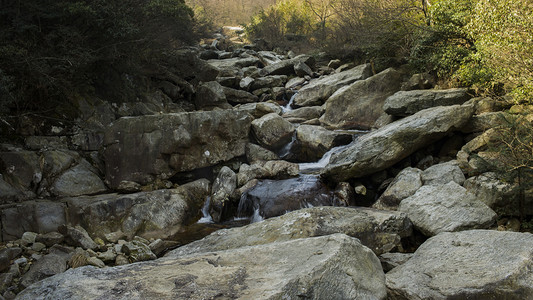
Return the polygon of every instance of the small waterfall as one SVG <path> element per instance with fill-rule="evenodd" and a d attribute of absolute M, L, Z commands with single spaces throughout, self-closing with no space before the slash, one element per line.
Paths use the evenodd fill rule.
<path fill-rule="evenodd" d="M 250 221 L 252 223 L 260 222 L 264 220 L 264 218 L 260 215 L 260 211 L 259 208 L 257 208 L 255 209 Z"/>
<path fill-rule="evenodd" d="M 292 95 L 287 105 L 282 107 L 280 108 L 282 108 L 282 112 L 284 113 L 292 110 L 291 104 L 292 105 L 297 94 L 298 93 L 296 93 Z"/>
<path fill-rule="evenodd" d="M 210 224 L 214 222 L 212 218 L 209 213 L 210 202 L 211 198 L 212 197 L 208 196 L 205 201 L 201 211 L 203 216 L 198 221 L 198 223 Z"/>
<path fill-rule="evenodd" d="M 343 146 L 338 146 L 331 149 L 323 155 L 323 156 L 320 160 L 316 162 L 306 163 L 300 163 L 299 165 L 300 171 L 310 172 L 319 170 L 323 168 L 328 164 L 330 160 L 332 155 L 341 151 L 347 147 L 349 145 L 341 145 Z"/>
<path fill-rule="evenodd" d="M 280 149 L 277 154 L 281 159 L 285 159 L 288 154 L 290 154 L 291 149 L 293 145 L 296 141 L 296 132 L 294 132 L 291 141 Z"/>

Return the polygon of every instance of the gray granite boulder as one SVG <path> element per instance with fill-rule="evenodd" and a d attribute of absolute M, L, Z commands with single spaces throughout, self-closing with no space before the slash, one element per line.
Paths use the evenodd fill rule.
<path fill-rule="evenodd" d="M 44 280 L 31 286 L 18 295 L 18 299 L 48 298 L 53 299 L 209 299 L 217 298 L 262 299 L 295 299 L 301 297 L 312 299 L 385 299 L 387 295 L 384 276 L 378 257 L 356 239 L 340 234 L 329 236 L 296 240 L 208 253 L 197 254 L 178 258 L 166 258 L 111 268 L 99 269 L 92 267 L 84 267 L 70 270 L 62 274 Z"/>
<path fill-rule="evenodd" d="M 296 96 L 295 95 L 294 103 L 297 107 L 322 105 L 333 93 L 342 87 L 353 83 L 359 80 L 363 80 L 371 76 L 372 72 L 370 64 L 364 64 L 345 71 L 313 80 L 307 85 L 301 88 Z"/>
<path fill-rule="evenodd" d="M 322 125 L 330 129 L 351 128 L 364 129 L 366 130 L 371 128 L 379 117 L 385 114 L 383 110 L 383 104 L 386 98 L 399 90 L 404 76 L 402 72 L 390 68 L 364 80 L 357 81 L 336 91 L 326 102 L 326 111 L 320 119 Z"/>
<path fill-rule="evenodd" d="M 394 179 L 372 207 L 379 209 L 396 210 L 402 200 L 414 194 L 423 184 L 421 178 L 422 171 L 416 168 L 409 167 L 401 171 Z"/>
<path fill-rule="evenodd" d="M 295 128 L 294 126 L 276 113 L 271 113 L 253 121 L 252 122 L 252 129 L 255 136 L 262 146 L 271 150 L 278 150 L 284 145 L 291 141 Z"/>
<path fill-rule="evenodd" d="M 329 163 L 321 173 L 324 177 L 342 181 L 351 178 L 356 178 L 375 173 L 390 167 L 421 148 L 430 144 L 444 137 L 448 133 L 458 129 L 468 121 L 472 115 L 473 111 L 472 106 L 456 106 L 437 107 L 421 111 L 413 115 L 387 125 L 360 137 L 352 144 L 338 154 L 334 154 Z"/>
<path fill-rule="evenodd" d="M 401 238 L 410 236 L 412 232 L 412 225 L 404 213 L 385 211 L 366 208 L 336 207 L 324 206 L 303 209 L 242 227 L 219 230 L 204 238 L 169 252 L 165 256 L 176 257 L 197 253 L 220 251 L 247 246 L 251 246 L 311 237 L 342 233 L 359 239 L 363 244 L 378 254 L 388 252 L 400 243 Z"/>
<path fill-rule="evenodd" d="M 405 199 L 401 202 L 398 210 L 407 214 L 414 226 L 427 236 L 432 236 L 444 232 L 450 232 L 471 229 L 483 229 L 488 228 L 495 223 L 497 217 L 496 213 L 474 195 L 470 193 L 463 187 L 452 181 L 448 184 L 442 185 L 423 186 L 412 196 Z"/>
<path fill-rule="evenodd" d="M 166 179 L 177 173 L 214 165 L 244 155 L 251 123 L 251 118 L 245 111 L 223 110 L 155 115 L 138 117 L 122 118 L 116 121 L 106 130 L 104 155 L 106 164 L 106 180 L 111 188 L 117 188 L 121 181 L 132 181 L 141 184 L 146 184 L 158 179 Z"/>
<path fill-rule="evenodd" d="M 424 170 L 421 175 L 421 178 L 424 185 L 437 185 L 446 184 L 453 181 L 460 185 L 464 184 L 465 177 L 459 166 L 458 161 L 449 161 L 449 162 L 437 164 L 430 167 Z"/>
<path fill-rule="evenodd" d="M 389 299 L 530 299 L 533 294 L 533 273 L 531 269 L 533 265 L 533 235 L 529 233 L 520 233 L 483 230 L 472 230 L 454 233 L 443 233 L 429 239 L 417 249 L 413 257 L 405 263 L 386 274 Z"/>

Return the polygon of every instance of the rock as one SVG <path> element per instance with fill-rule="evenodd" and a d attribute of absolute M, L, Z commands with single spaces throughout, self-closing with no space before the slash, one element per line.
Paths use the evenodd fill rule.
<path fill-rule="evenodd" d="M 300 55 L 291 59 L 285 60 L 280 61 L 264 67 L 259 73 L 261 76 L 276 75 L 290 75 L 294 74 L 294 65 L 299 62 L 305 63 L 309 66 L 314 65 L 314 60 L 311 56 L 305 55 Z"/>
<path fill-rule="evenodd" d="M 250 216 L 259 214 L 263 218 L 269 218 L 282 215 L 288 212 L 307 207 L 324 206 L 326 205 L 335 206 L 341 205 L 334 196 L 320 181 L 316 176 L 307 175 L 296 178 L 281 180 L 265 180 L 261 181 L 242 196 L 239 206 L 239 214 L 243 216 Z"/>
<path fill-rule="evenodd" d="M 60 243 L 64 240 L 64 236 L 58 232 L 53 231 L 55 232 L 51 232 L 37 235 L 36 240 L 38 242 L 42 243 L 47 246 L 45 247 L 50 247 L 56 244 Z"/>
<path fill-rule="evenodd" d="M 461 105 L 472 97 L 468 94 L 468 89 L 464 88 L 454 88 L 456 89 L 438 90 L 422 90 L 400 91 L 389 97 L 385 101 L 383 105 L 383 109 L 387 114 L 395 116 L 406 116 L 411 115 L 423 109 L 439 106 Z"/>
<path fill-rule="evenodd" d="M 295 127 L 276 113 L 271 113 L 253 121 L 252 122 L 252 129 L 255 136 L 261 145 L 271 150 L 279 149 L 290 141 L 295 130 Z"/>
<path fill-rule="evenodd" d="M 227 100 L 229 103 L 233 105 L 247 103 L 251 103 L 258 102 L 259 98 L 256 96 L 248 92 L 242 90 L 238 90 L 226 87 L 223 88 Z"/>
<path fill-rule="evenodd" d="M 313 72 L 311 68 L 303 62 L 299 61 L 294 64 L 294 71 L 296 75 L 300 77 L 309 76 L 313 76 Z"/>
<path fill-rule="evenodd" d="M 149 260 L 153 260 L 157 258 L 156 256 L 150 249 L 146 244 L 136 241 L 134 241 L 125 243 L 122 247 L 122 252 L 126 254 L 129 258 L 129 261 L 133 263 L 134 262 L 144 261 Z"/>
<path fill-rule="evenodd" d="M 515 118 L 514 116 L 508 113 L 503 111 L 497 112 L 490 112 L 474 115 L 468 123 L 460 130 L 464 133 L 476 133 L 483 132 L 491 128 L 497 128 L 503 126 L 505 126 Z"/>
<path fill-rule="evenodd" d="M 128 181 L 124 180 L 120 182 L 116 190 L 122 193 L 132 193 L 139 192 L 142 190 L 142 186 L 138 183 L 132 181 Z"/>
<path fill-rule="evenodd" d="M 210 208 L 209 212 L 214 222 L 220 222 L 225 209 L 229 205 L 230 197 L 237 186 L 237 177 L 235 173 L 228 167 L 224 166 L 220 171 L 215 180 L 213 184 L 211 197 L 210 202 Z"/>
<path fill-rule="evenodd" d="M 496 213 L 493 211 L 473 194 L 469 193 L 465 188 L 452 181 L 444 185 L 423 186 L 412 196 L 402 200 L 399 207 L 399 211 L 406 213 L 414 226 L 427 236 L 432 236 L 444 232 L 450 232 L 470 229 L 489 228 L 495 221 L 497 217 Z"/>
<path fill-rule="evenodd" d="M 116 256 L 115 265 L 118 266 L 125 265 L 129 264 L 129 260 L 128 259 L 125 255 L 121 254 L 120 254 Z"/>
<path fill-rule="evenodd" d="M 195 105 L 197 110 L 210 110 L 216 107 L 224 108 L 228 108 L 230 107 L 227 102 L 224 88 L 216 81 L 211 81 L 209 82 L 201 83 L 197 88 L 195 100 Z"/>
<path fill-rule="evenodd" d="M 63 274 L 36 284 L 19 294 L 19 299 L 33 299 L 43 297 L 58 299 L 67 298 L 117 298 L 124 297 L 145 299 L 158 298 L 189 299 L 234 298 L 265 299 L 295 299 L 302 296 L 311 299 L 352 299 L 356 298 L 371 299 L 385 299 L 387 294 L 384 282 L 384 275 L 377 257 L 357 240 L 344 235 L 337 234 L 331 236 L 297 240 L 236 249 L 214 253 L 199 254 L 175 259 L 166 258 L 115 268 L 97 269 L 90 267 L 70 270 Z"/>
<path fill-rule="evenodd" d="M 299 172 L 298 164 L 292 163 L 286 161 L 280 160 L 273 161 L 269 161 L 265 162 L 261 161 L 251 164 L 253 165 L 242 164 L 237 175 L 237 186 L 243 186 L 248 182 L 254 179 L 284 179 L 293 177 L 298 176 Z"/>
<path fill-rule="evenodd" d="M 79 226 L 72 227 L 72 226 L 65 225 L 58 228 L 59 232 L 64 235 L 66 243 L 72 246 L 76 247 L 80 247 L 84 249 L 89 249 L 93 250 L 99 247 L 92 239 L 87 232 L 83 227 Z"/>
<path fill-rule="evenodd" d="M 413 257 L 404 264 L 387 273 L 387 285 L 390 299 L 529 299 L 533 293 L 533 274 L 530 270 L 533 256 L 533 235 L 526 233 L 503 232 L 484 230 L 472 230 L 455 233 L 444 233 L 431 238 L 418 248 Z"/>
<path fill-rule="evenodd" d="M 208 179 L 202 179 L 181 186 L 175 189 L 161 190 L 124 195 L 112 194 L 88 197 L 66 198 L 69 208 L 69 220 L 74 224 L 82 224 L 92 236 L 110 240 L 117 240 L 124 235 L 130 239 L 136 234 L 146 238 L 165 238 L 174 234 L 183 226 L 198 219 L 201 213 L 201 209 L 207 196 L 209 196 L 210 186 Z M 109 233 L 114 233 L 113 238 Z"/>
<path fill-rule="evenodd" d="M 4 180 L 2 174 L 0 174 L 0 205 L 11 203 L 31 197 L 31 195 L 24 195 L 24 193 L 16 189 Z"/>
<path fill-rule="evenodd" d="M 253 82 L 250 87 L 251 90 L 256 90 L 266 88 L 280 87 L 284 87 L 284 85 L 287 81 L 287 76 L 283 75 L 271 75 L 273 76 L 268 76 L 256 78 Z"/>
<path fill-rule="evenodd" d="M 272 65 L 272 64 L 280 62 L 281 60 L 275 52 L 269 51 L 258 51 L 257 55 L 261 61 L 265 66 Z"/>
<path fill-rule="evenodd" d="M 301 161 L 317 161 L 328 151 L 334 147 L 351 143 L 354 135 L 340 132 L 330 131 L 320 126 L 306 125 L 300 125 L 296 130 L 296 137 L 297 145 L 296 149 L 290 151 Z"/>
<path fill-rule="evenodd" d="M 495 163 L 497 163 L 497 156 L 494 152 L 487 151 L 490 143 L 497 142 L 499 138 L 499 133 L 494 129 L 492 128 L 477 136 L 464 145 L 457 154 L 457 160 L 462 171 L 470 176 L 474 176 L 483 173 L 493 171 Z"/>
<path fill-rule="evenodd" d="M 394 179 L 372 207 L 377 209 L 396 210 L 402 200 L 415 194 L 415 193 L 423 184 L 421 178 L 422 171 L 418 169 L 409 167 L 401 171 Z"/>
<path fill-rule="evenodd" d="M 91 195 L 105 192 L 107 189 L 102 180 L 97 174 L 99 172 L 85 160 L 82 160 L 81 162 L 61 175 L 55 180 L 50 189 L 50 192 L 54 195 L 62 197 L 68 196 Z"/>
<path fill-rule="evenodd" d="M 25 199 L 30 198 L 34 195 L 33 191 L 40 183 L 34 179 L 42 178 L 42 172 L 39 163 L 39 157 L 34 151 L 26 151 L 19 149 L 13 149 L 13 151 L 4 152 L 0 152 L 0 172 L 5 182 L 4 186 L 10 186 L 17 190 L 21 191 L 20 198 Z M 8 188 L 8 192 L 2 192 L 17 198 L 18 198 L 17 193 L 12 189 Z"/>
<path fill-rule="evenodd" d="M 306 81 L 305 78 L 298 77 L 294 77 L 294 78 L 289 79 L 285 85 L 286 90 L 287 89 L 291 89 L 296 88 L 299 86 L 303 85 L 305 82 Z"/>
<path fill-rule="evenodd" d="M 42 250 L 46 248 L 46 245 L 42 243 L 38 242 L 37 242 L 35 243 L 31 246 L 31 248 L 32 250 L 37 252 L 41 252 Z"/>
<path fill-rule="evenodd" d="M 282 108 L 277 103 L 269 102 L 263 102 L 259 103 L 250 103 L 236 106 L 236 110 L 242 111 L 250 114 L 255 118 L 260 118 L 270 113 L 275 113 L 279 115 L 281 115 L 282 111 Z"/>
<path fill-rule="evenodd" d="M 96 257 L 100 260 L 105 263 L 111 263 L 115 262 L 117 255 L 113 252 L 111 248 L 104 252 L 98 252 L 97 256 Z"/>
<path fill-rule="evenodd" d="M 22 276 L 20 283 L 25 288 L 36 282 L 48 277 L 65 272 L 67 268 L 67 260 L 65 257 L 55 254 L 47 254 L 35 262 L 31 267 L 27 273 Z"/>
<path fill-rule="evenodd" d="M 371 76 L 372 72 L 370 64 L 364 64 L 348 70 L 332 75 L 319 78 L 312 81 L 307 85 L 301 88 L 294 99 L 294 105 L 298 107 L 305 106 L 312 106 L 321 105 L 335 92 L 342 87 L 353 83 L 359 80 L 363 80 Z"/>
<path fill-rule="evenodd" d="M 278 160 L 280 159 L 278 155 L 273 152 L 258 145 L 250 143 L 248 143 L 246 147 L 246 156 L 248 163 L 253 163 L 259 161 L 263 161 Z"/>
<path fill-rule="evenodd" d="M 318 118 L 324 113 L 325 108 L 322 106 L 312 106 L 310 107 L 304 107 L 284 112 L 282 116 L 290 121 L 291 119 L 295 119 L 301 122 L 301 121 L 305 121 L 313 119 Z"/>
<path fill-rule="evenodd" d="M 14 275 L 10 273 L 0 273 L 0 294 L 2 294 L 12 285 L 14 277 Z M 0 296 L 0 299 L 5 300 L 4 297 Z"/>
<path fill-rule="evenodd" d="M 0 208 L 0 215 L 2 235 L 3 240 L 13 240 L 22 237 L 23 233 L 27 231 L 42 233 L 57 231 L 58 226 L 66 224 L 66 217 L 65 215 L 66 207 L 64 203 L 45 201 L 29 201 Z"/>
<path fill-rule="evenodd" d="M 149 246 L 150 250 L 158 257 L 163 254 L 163 253 L 169 249 L 176 248 L 179 244 L 179 242 L 166 240 L 165 240 L 158 239 L 149 244 Z"/>
<path fill-rule="evenodd" d="M 180 49 L 173 52 L 175 61 L 173 63 L 174 68 L 171 69 L 171 72 L 182 78 L 188 78 L 188 80 L 194 84 L 196 84 L 201 81 L 204 82 L 213 81 L 219 75 L 219 71 L 217 68 L 212 66 L 207 62 L 198 58 L 196 51 L 192 51 L 188 49 Z"/>
<path fill-rule="evenodd" d="M 96 267 L 100 268 L 104 268 L 105 266 L 104 262 L 98 258 L 96 257 L 89 257 L 87 261 L 88 261 L 88 265 L 96 266 Z"/>
<path fill-rule="evenodd" d="M 251 89 L 251 86 L 255 80 L 254 78 L 248 76 L 246 77 L 245 77 L 240 80 L 239 87 L 244 90 L 247 91 Z"/>
<path fill-rule="evenodd" d="M 404 74 L 391 68 L 369 78 L 355 82 L 339 89 L 326 101 L 326 107 L 324 115 L 320 119 L 321 123 L 327 127 L 333 129 L 347 128 L 370 129 L 379 117 L 384 114 L 383 108 L 383 104 L 386 98 L 399 90 Z"/>
<path fill-rule="evenodd" d="M 339 181 L 344 181 L 350 178 L 357 178 L 383 170 L 393 165 L 419 149 L 432 143 L 443 137 L 448 133 L 459 128 L 468 121 L 472 114 L 472 106 L 453 106 L 430 108 L 385 126 L 360 137 L 351 145 L 339 153 L 332 155 L 330 162 L 322 172 L 322 176 Z"/>
<path fill-rule="evenodd" d="M 386 273 L 395 268 L 403 264 L 409 260 L 414 255 L 411 253 L 384 253 L 379 256 L 379 258 L 383 267 L 384 272 Z"/>
<path fill-rule="evenodd" d="M 463 173 L 459 167 L 457 161 L 450 161 L 448 162 L 435 165 L 428 168 L 421 173 L 421 178 L 424 185 L 437 185 L 446 184 L 453 181 L 460 185 L 464 184 L 465 178 Z"/>
<path fill-rule="evenodd" d="M 252 246 L 298 239 L 342 233 L 359 239 L 363 245 L 368 247 L 378 254 L 388 252 L 400 243 L 400 238 L 410 236 L 412 232 L 411 224 L 406 215 L 398 212 L 382 211 L 366 208 L 356 208 L 323 206 L 303 209 L 285 214 L 279 217 L 269 219 L 242 227 L 219 230 L 202 239 L 191 243 L 171 251 L 164 256 L 169 257 L 179 257 L 196 253 L 215 252 L 248 246 Z"/>
<path fill-rule="evenodd" d="M 245 146 L 248 142 L 248 135 L 252 118 L 245 111 L 224 110 L 184 113 L 145 116 L 119 119 L 106 130 L 104 155 L 106 164 L 106 180 L 111 188 L 117 188 L 122 180 L 137 182 L 142 185 L 152 182 L 157 178 L 166 179 L 179 172 L 183 172 L 214 165 L 245 154 Z"/>
<path fill-rule="evenodd" d="M 219 74 L 223 76 L 229 76 L 233 75 L 238 74 L 240 69 L 246 67 L 253 66 L 257 66 L 261 63 L 259 59 L 255 57 L 251 57 L 245 58 L 236 57 L 234 58 L 223 59 L 207 60 L 208 64 L 218 69 L 221 72 Z"/>
<path fill-rule="evenodd" d="M 433 87 L 435 83 L 435 78 L 434 80 L 433 76 L 428 73 L 420 73 L 412 75 L 412 76 L 408 81 L 403 84 L 402 85 L 402 91 L 420 90 L 429 89 Z"/>
<path fill-rule="evenodd" d="M 32 244 L 35 243 L 36 238 L 38 234 L 34 232 L 24 232 L 21 238 L 21 243 L 23 246 L 27 246 Z"/>
<path fill-rule="evenodd" d="M 497 174 L 493 172 L 488 172 L 480 175 L 468 178 L 464 183 L 465 188 L 492 209 L 499 215 L 514 216 L 518 216 L 522 213 L 526 215 L 533 215 L 533 200 L 528 197 L 525 198 L 526 202 L 521 209 L 519 202 L 520 197 L 519 186 L 501 180 Z"/>

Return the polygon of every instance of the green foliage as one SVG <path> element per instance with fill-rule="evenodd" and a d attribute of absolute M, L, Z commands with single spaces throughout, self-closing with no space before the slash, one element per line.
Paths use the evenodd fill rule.
<path fill-rule="evenodd" d="M 410 58 L 412 63 L 417 66 L 422 70 L 432 70 L 441 78 L 452 78 L 464 85 L 472 84 L 468 81 L 478 77 L 470 72 L 480 67 L 479 62 L 474 56 L 475 52 L 474 41 L 466 29 L 467 24 L 471 21 L 474 4 L 471 0 L 441 0 L 433 5 L 429 11 L 429 22 L 430 26 L 421 28 L 418 38 L 412 50 Z M 460 71 L 461 76 L 455 72 Z"/>
<path fill-rule="evenodd" d="M 165 51 L 177 44 L 189 43 L 193 40 L 192 29 L 192 11 L 185 5 L 183 0 L 80 0 L 74 1 L 28 0 L 26 1 L 2 1 L 0 12 L 0 68 L 2 72 L 0 80 L 12 83 L 6 89 L 10 90 L 9 102 L 2 97 L 3 104 L 7 104 L 12 110 L 34 110 L 63 104 L 71 95 L 92 92 L 98 87 L 102 89 L 117 82 L 106 82 L 107 72 L 125 73 L 137 70 L 145 63 L 153 63 Z"/>
<path fill-rule="evenodd" d="M 251 39 L 258 38 L 263 38 L 272 43 L 278 43 L 284 40 L 287 35 L 300 36 L 308 35 L 312 30 L 311 26 L 313 22 L 310 9 L 304 2 L 293 0 L 285 0 L 279 2 L 275 5 L 261 11 L 252 17 L 251 21 L 245 28 L 246 33 Z"/>
<path fill-rule="evenodd" d="M 476 47 L 482 59 L 486 65 L 494 73 L 494 80 L 504 84 L 513 94 L 517 101 L 533 102 L 533 3 L 529 0 L 479 0 L 475 6 L 474 17 L 467 28 L 476 40 Z"/>

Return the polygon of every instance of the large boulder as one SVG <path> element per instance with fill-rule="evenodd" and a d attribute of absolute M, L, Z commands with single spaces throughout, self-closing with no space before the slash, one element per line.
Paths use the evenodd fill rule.
<path fill-rule="evenodd" d="M 50 188 L 50 192 L 54 195 L 63 197 L 68 196 L 91 195 L 105 192 L 107 189 L 102 179 L 98 175 L 98 170 L 87 162 L 86 160 L 82 159 L 80 163 L 69 169 L 60 175 L 53 183 Z"/>
<path fill-rule="evenodd" d="M 251 90 L 255 90 L 264 88 L 283 87 L 287 81 L 287 76 L 283 75 L 273 75 L 269 76 L 261 77 L 255 79 L 252 83 L 250 87 Z"/>
<path fill-rule="evenodd" d="M 356 239 L 340 234 L 323 237 L 303 239 L 211 253 L 205 253 L 176 258 L 165 258 L 118 267 L 101 269 L 85 267 L 70 270 L 62 274 L 44 280 L 31 286 L 18 295 L 18 299 L 48 298 L 53 299 L 118 299 L 122 298 L 135 299 L 212 299 L 217 298 L 232 299 L 296 299 L 302 297 L 313 299 L 385 299 L 387 295 L 385 284 L 385 277 L 378 258 Z"/>
<path fill-rule="evenodd" d="M 326 109 L 324 114 L 320 119 L 321 123 L 327 127 L 334 129 L 347 128 L 370 129 L 379 117 L 384 115 L 383 104 L 386 98 L 399 90 L 403 79 L 404 74 L 391 68 L 364 80 L 358 81 L 350 85 L 337 90 L 326 102 Z"/>
<path fill-rule="evenodd" d="M 211 82 L 200 83 L 197 88 L 195 100 L 195 106 L 197 110 L 210 110 L 216 107 L 222 108 L 226 108 L 230 107 L 227 101 L 224 89 L 222 85 L 216 81 L 209 81 Z"/>
<path fill-rule="evenodd" d="M 300 125 L 296 130 L 296 149 L 291 149 L 291 151 L 298 160 L 305 161 L 315 161 L 321 158 L 326 152 L 334 147 L 347 144 L 351 142 L 354 136 L 351 134 L 328 130 L 320 126 L 308 125 Z"/>
<path fill-rule="evenodd" d="M 497 217 L 496 213 L 480 200 L 473 194 L 468 192 L 465 188 L 452 181 L 444 185 L 431 185 L 422 187 L 412 196 L 402 200 L 399 207 L 399 211 L 406 213 L 414 226 L 427 236 L 432 236 L 444 232 L 448 232 L 459 231 L 469 229 L 483 229 L 488 228 L 493 225 Z"/>
<path fill-rule="evenodd" d="M 438 90 L 423 90 L 401 91 L 396 93 L 385 100 L 383 107 L 384 111 L 388 114 L 396 116 L 406 116 L 411 115 L 421 110 L 432 107 L 440 106 L 459 105 L 464 103 L 472 97 L 468 93 L 468 89 L 462 88 L 454 88 L 456 89 Z"/>
<path fill-rule="evenodd" d="M 284 179 L 293 177 L 298 176 L 299 172 L 299 165 L 295 163 L 288 162 L 283 160 L 273 160 L 269 161 L 256 161 L 250 165 L 242 164 L 239 169 L 239 173 L 237 174 L 237 178 L 238 186 L 243 186 L 248 182 L 254 179 Z"/>
<path fill-rule="evenodd" d="M 227 87 L 223 87 L 224 92 L 226 96 L 227 101 L 231 104 L 237 105 L 235 104 L 251 103 L 256 102 L 260 99 L 258 97 L 248 92 L 243 90 L 239 90 Z"/>
<path fill-rule="evenodd" d="M 189 171 L 217 164 L 245 154 L 245 147 L 248 142 L 248 136 L 252 119 L 245 111 L 223 110 L 205 112 L 196 112 L 145 116 L 119 119 L 107 129 L 105 137 L 105 148 L 104 153 L 106 165 L 106 179 L 110 187 L 117 188 L 122 181 L 132 181 L 141 184 L 147 184 L 158 178 L 166 179 L 179 172 Z"/>
<path fill-rule="evenodd" d="M 429 239 L 419 247 L 412 258 L 402 265 L 386 274 L 389 299 L 522 299 L 530 299 L 533 294 L 533 273 L 531 269 L 533 265 L 533 235 L 529 233 L 502 232 L 483 230 L 473 230 L 454 233 L 443 233 Z"/>
<path fill-rule="evenodd" d="M 239 70 L 245 67 L 253 66 L 257 66 L 261 63 L 259 59 L 255 57 L 246 57 L 248 58 L 234 57 L 236 58 L 220 59 L 212 59 L 207 61 L 209 65 L 214 67 L 219 70 L 221 75 L 228 76 L 234 75 L 239 73 Z"/>
<path fill-rule="evenodd" d="M 124 195 L 112 194 L 66 198 L 68 204 L 69 220 L 73 225 L 82 224 L 91 236 L 103 238 L 110 234 L 131 238 L 136 235 L 148 238 L 166 238 L 177 232 L 184 226 L 199 219 L 201 208 L 210 190 L 210 184 L 204 179 L 183 185 L 175 189 L 161 190 Z"/>
<path fill-rule="evenodd" d="M 66 224 L 66 211 L 67 207 L 64 203 L 45 201 L 29 201 L 6 206 L 0 208 L 0 216 L 2 235 L 3 241 L 19 239 L 25 232 L 29 232 L 45 233 L 57 231 L 59 226 Z"/>
<path fill-rule="evenodd" d="M 394 179 L 372 207 L 379 209 L 396 210 L 403 199 L 412 196 L 423 185 L 421 177 L 422 172 L 420 169 L 408 167 L 400 172 Z"/>
<path fill-rule="evenodd" d="M 0 152 L 0 171 L 2 178 L 5 182 L 4 186 L 12 188 L 7 188 L 12 191 L 8 193 L 14 198 L 25 199 L 34 197 L 35 195 L 34 191 L 39 184 L 42 177 L 42 172 L 39 163 L 39 155 L 33 151 L 28 151 L 16 148 L 11 148 L 4 151 Z M 0 203 L 4 201 L 1 199 Z"/>
<path fill-rule="evenodd" d="M 493 172 L 488 172 L 467 179 L 464 183 L 464 187 L 470 192 L 474 194 L 482 201 L 500 215 L 513 216 L 519 216 L 520 214 L 529 215 L 533 215 L 533 198 L 525 196 L 525 202 L 522 207 L 519 202 L 520 200 L 520 188 L 517 184 L 513 184 L 502 180 L 498 174 Z"/>
<path fill-rule="evenodd" d="M 191 243 L 169 252 L 165 256 L 176 257 L 197 253 L 214 252 L 241 247 L 258 245 L 304 238 L 328 235 L 338 233 L 342 233 L 357 238 L 366 246 L 379 255 L 389 251 L 400 243 L 401 238 L 410 236 L 412 232 L 411 224 L 404 213 L 377 210 L 366 208 L 338 207 L 323 206 L 304 209 L 288 213 L 282 216 L 255 223 L 242 227 L 219 230 L 202 239 Z"/>
<path fill-rule="evenodd" d="M 295 128 L 293 125 L 276 113 L 270 113 L 258 119 L 252 121 L 252 129 L 255 136 L 262 146 L 271 150 L 278 150 L 284 145 L 291 141 Z"/>
<path fill-rule="evenodd" d="M 447 162 L 434 165 L 424 170 L 421 175 L 421 178 L 424 185 L 437 185 L 446 184 L 453 181 L 460 185 L 464 185 L 465 177 L 459 166 L 457 160 Z"/>
<path fill-rule="evenodd" d="M 322 176 L 340 181 L 344 181 L 350 178 L 357 178 L 384 170 L 405 158 L 419 149 L 432 143 L 442 138 L 448 133 L 458 129 L 469 120 L 473 112 L 472 106 L 462 105 L 431 108 L 421 111 L 413 115 L 387 125 L 360 137 L 351 145 L 341 152 L 332 156 L 330 162 L 322 172 Z"/>
<path fill-rule="evenodd" d="M 309 107 L 302 107 L 297 109 L 285 111 L 282 116 L 288 120 L 292 123 L 301 123 L 312 119 L 316 119 L 320 117 L 324 112 L 325 108 L 322 106 L 313 106 Z"/>
<path fill-rule="evenodd" d="M 348 70 L 331 75 L 322 77 L 312 81 L 307 85 L 301 88 L 294 99 L 294 105 L 299 107 L 302 106 L 312 106 L 321 105 L 335 92 L 342 87 L 353 83 L 359 80 L 364 80 L 372 75 L 372 70 L 370 64 L 364 64 Z"/>

